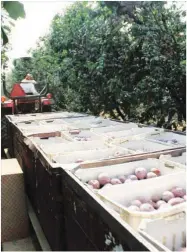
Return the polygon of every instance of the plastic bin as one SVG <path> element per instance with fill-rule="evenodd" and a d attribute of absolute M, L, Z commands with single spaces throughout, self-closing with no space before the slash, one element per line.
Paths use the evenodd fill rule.
<path fill-rule="evenodd" d="M 154 246 L 160 251 L 165 251 L 169 252 L 174 251 L 180 251 L 181 247 L 186 247 L 186 213 L 183 212 L 177 216 L 172 216 L 169 218 L 153 220 L 143 220 L 139 227 L 138 232 Z"/>
<path fill-rule="evenodd" d="M 107 133 L 110 132 L 123 131 L 128 130 L 139 126 L 135 125 L 137 124 L 130 123 L 126 124 L 122 123 L 119 123 L 115 125 L 112 125 L 104 127 L 97 128 L 93 128 L 90 130 L 99 135 L 103 134 L 102 135 Z"/>
<path fill-rule="evenodd" d="M 119 212 L 124 221 L 125 221 L 136 230 L 137 230 L 140 224 L 143 219 L 153 219 L 164 218 L 168 216 L 174 215 L 186 209 L 186 203 L 182 203 L 171 207 L 167 209 L 162 209 L 151 212 L 133 212 L 127 208 L 131 201 L 143 196 L 149 199 L 156 194 L 157 195 L 161 195 L 165 191 L 170 189 L 175 186 L 181 186 L 182 188 L 186 188 L 186 172 L 178 172 L 180 173 L 175 173 L 164 176 L 161 176 L 153 179 L 143 180 L 136 182 L 125 184 L 113 186 L 109 188 L 105 188 L 97 191 L 97 195 L 108 205 L 118 212 Z"/>
<path fill-rule="evenodd" d="M 62 155 L 55 155 L 52 157 L 52 161 L 61 164 L 80 163 L 92 163 L 101 160 L 105 160 L 120 157 L 133 154 L 135 153 L 133 152 L 123 148 L 117 147 L 110 147 L 112 148 L 98 150 L 78 151 L 75 152 L 70 154 Z"/>
<path fill-rule="evenodd" d="M 46 116 L 47 118 L 47 115 L 42 113 L 38 113 L 34 114 L 20 114 L 12 115 L 8 115 L 8 117 L 12 122 L 17 123 L 24 122 L 30 120 L 40 120 Z"/>
<path fill-rule="evenodd" d="M 54 126 L 48 125 L 41 125 L 29 127 L 22 128 L 21 130 L 24 134 L 25 136 L 29 136 L 35 134 L 45 133 L 58 131 L 60 131 L 58 132 L 67 130 L 67 126 L 63 125 L 65 126 L 60 125 L 56 124 L 58 125 L 52 125 Z"/>
<path fill-rule="evenodd" d="M 86 122 L 89 121 L 99 118 L 97 117 L 88 115 L 87 117 L 80 117 L 80 118 L 73 116 L 75 117 L 70 117 L 64 118 L 64 121 L 67 123 L 74 123 L 78 122 L 78 123 L 82 121 Z"/>
<path fill-rule="evenodd" d="M 142 128 L 134 128 L 127 130 L 120 131 L 116 131 L 105 133 L 106 137 L 110 139 L 111 141 L 115 143 L 116 142 L 122 142 L 126 139 L 133 138 L 134 140 L 135 136 L 137 138 L 142 138 L 147 136 L 147 135 L 156 133 L 160 130 L 156 128 L 152 128 L 144 127 Z"/>
<path fill-rule="evenodd" d="M 89 130 L 80 130 L 79 133 L 75 134 L 71 134 L 71 131 L 67 131 L 63 132 L 64 137 L 71 140 L 76 141 L 89 141 L 98 140 L 102 138 Z"/>
<path fill-rule="evenodd" d="M 40 121 L 40 124 L 43 125 L 49 125 L 53 126 L 53 124 L 60 125 L 65 125 L 67 127 L 68 124 L 62 119 L 48 119 Z"/>
<path fill-rule="evenodd" d="M 42 138 L 38 137 L 30 137 L 28 138 L 35 142 L 38 146 L 48 146 L 52 144 L 66 143 L 70 143 L 71 142 L 66 139 L 62 137 L 57 137 L 57 136 L 55 137 Z"/>
<path fill-rule="evenodd" d="M 94 127 L 104 127 L 110 125 L 116 125 L 117 123 L 118 122 L 114 122 L 108 119 L 104 119 L 99 117 L 89 116 L 88 117 L 82 118 L 68 118 L 64 119 L 66 123 L 67 123 L 73 126 L 74 127 L 79 128 L 86 129 Z"/>
<path fill-rule="evenodd" d="M 59 112 L 62 113 L 62 117 L 66 118 L 65 117 L 67 118 L 68 116 L 68 118 L 73 117 L 84 117 L 85 118 L 90 116 L 88 114 L 73 112 Z"/>
<path fill-rule="evenodd" d="M 26 114 L 8 115 L 8 118 L 13 122 L 21 122 L 31 120 L 43 120 L 47 119 L 62 118 L 79 117 L 85 117 L 85 119 L 88 115 L 87 114 L 75 113 L 74 112 L 72 113 L 64 111 L 65 112 L 58 112 L 40 113 Z"/>
<path fill-rule="evenodd" d="M 147 139 L 151 139 L 162 143 L 170 144 L 169 145 L 178 147 L 182 146 L 182 147 L 186 146 L 186 135 L 178 134 L 171 132 L 163 132 L 157 135 L 147 137 L 149 138 Z"/>
<path fill-rule="evenodd" d="M 80 129 L 88 129 L 92 128 L 105 127 L 112 125 L 115 125 L 119 123 L 115 123 L 107 119 L 95 118 L 97 119 L 91 120 L 86 120 L 82 121 L 84 120 L 78 122 L 78 121 L 75 122 L 71 124 L 71 125 L 76 127 Z"/>
<path fill-rule="evenodd" d="M 40 125 L 41 124 L 37 121 L 24 121 L 26 122 L 22 122 L 16 123 L 17 127 L 19 127 L 21 129 L 30 129 L 31 127 L 31 129 Z"/>
<path fill-rule="evenodd" d="M 124 142 L 120 143 L 115 143 L 115 145 L 126 148 L 132 150 L 136 151 L 136 153 L 147 153 L 152 152 L 165 150 L 170 149 L 172 148 L 170 146 L 155 142 L 154 142 L 147 140 L 143 139 L 139 139 L 137 140 L 128 140 Z"/>
<path fill-rule="evenodd" d="M 48 145 L 40 145 L 40 147 L 45 153 L 49 155 L 60 154 L 70 153 L 78 151 L 97 150 L 109 148 L 110 146 L 103 141 L 99 141 L 92 141 L 84 142 L 86 141 L 78 142 L 56 143 L 52 143 Z"/>
<path fill-rule="evenodd" d="M 180 156 L 173 157 L 170 155 L 161 155 L 160 158 L 161 160 L 165 161 L 165 163 L 171 166 L 171 165 L 178 166 L 182 165 L 182 167 L 186 165 L 186 152 L 185 152 Z"/>
<path fill-rule="evenodd" d="M 97 179 L 98 175 L 103 172 L 107 172 L 110 178 L 113 178 L 122 175 L 128 176 L 129 175 L 134 174 L 135 169 L 139 167 L 143 167 L 147 169 L 148 172 L 152 168 L 158 168 L 161 172 L 161 176 L 163 175 L 167 175 L 175 172 L 179 172 L 184 171 L 182 168 L 176 167 L 172 168 L 164 166 L 163 162 L 157 159 L 144 159 L 146 160 L 137 161 L 114 165 L 100 167 L 87 169 L 78 169 L 75 173 L 76 176 L 84 183 L 88 182 L 88 181 L 93 179 Z"/>

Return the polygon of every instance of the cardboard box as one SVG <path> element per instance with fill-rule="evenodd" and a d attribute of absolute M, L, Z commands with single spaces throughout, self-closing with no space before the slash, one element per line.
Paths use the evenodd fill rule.
<path fill-rule="evenodd" d="M 5 242 L 25 238 L 29 236 L 29 224 L 27 211 L 26 204 L 26 199 L 24 185 L 24 180 L 23 173 L 18 163 L 17 159 L 7 159 L 5 160 L 1 160 L 1 217 L 1 229 L 2 233 L 1 238 L 1 242 Z"/>

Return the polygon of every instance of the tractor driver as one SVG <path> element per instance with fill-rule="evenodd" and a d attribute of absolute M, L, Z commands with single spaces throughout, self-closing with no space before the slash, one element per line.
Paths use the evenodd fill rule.
<path fill-rule="evenodd" d="M 20 84 L 24 91 L 27 95 L 31 94 L 32 95 L 37 95 L 39 94 L 35 88 L 36 81 L 33 78 L 31 74 L 27 74 L 25 78 L 25 79 L 22 80 Z"/>

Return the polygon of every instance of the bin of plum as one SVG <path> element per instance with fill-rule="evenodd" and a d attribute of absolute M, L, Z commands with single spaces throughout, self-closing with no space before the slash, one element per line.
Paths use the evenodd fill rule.
<path fill-rule="evenodd" d="M 95 150 L 75 151 L 71 153 L 65 154 L 61 154 L 53 155 L 52 158 L 52 162 L 58 163 L 61 164 L 80 163 L 84 163 L 84 164 L 88 163 L 92 163 L 107 160 L 127 156 L 135 153 L 133 152 L 123 148 L 115 147 L 107 147 L 109 148 L 104 148 L 99 150 Z"/>
<path fill-rule="evenodd" d="M 121 123 L 114 122 L 108 119 L 105 119 L 97 117 L 93 118 L 95 117 L 88 116 L 90 117 L 84 118 L 78 119 L 78 118 L 75 120 L 66 119 L 64 120 L 72 126 L 80 129 L 87 129 L 100 127 L 104 127 L 112 125 L 120 124 Z"/>
<path fill-rule="evenodd" d="M 31 120 L 40 120 L 64 118 L 75 117 L 86 117 L 89 115 L 77 113 L 71 113 L 67 112 L 63 111 L 65 112 L 46 113 L 42 113 L 28 114 L 20 114 L 8 115 L 8 117 L 12 122 L 17 123 L 26 121 Z"/>
<path fill-rule="evenodd" d="M 149 136 L 148 139 L 152 140 L 166 144 L 174 146 L 181 147 L 179 146 L 184 147 L 186 144 L 186 135 L 178 134 L 171 132 L 163 132 L 159 134 L 155 136 L 156 135 L 152 136 Z"/>
<path fill-rule="evenodd" d="M 59 153 L 63 154 L 64 153 L 72 153 L 76 151 L 96 150 L 105 149 L 109 148 L 109 146 L 103 141 L 99 141 L 98 139 L 98 141 L 80 142 L 75 142 L 57 143 L 52 143 L 48 145 L 41 145 L 41 148 L 45 153 L 53 155 Z"/>
<path fill-rule="evenodd" d="M 88 116 L 84 117 L 79 117 L 81 118 L 77 117 L 70 117 L 64 118 L 64 121 L 69 124 L 73 124 L 82 122 L 86 122 L 96 119 L 96 117 L 92 116 Z"/>
<path fill-rule="evenodd" d="M 161 131 L 161 129 L 159 130 L 156 128 L 141 127 L 143 128 L 138 127 L 140 128 L 134 128 L 126 130 L 116 131 L 106 133 L 106 135 L 109 139 L 110 140 L 115 143 L 116 142 L 123 142 L 127 139 L 135 139 L 144 138 L 148 135 L 155 132 Z"/>
<path fill-rule="evenodd" d="M 53 132 L 58 132 L 56 131 L 60 132 L 64 130 L 67 130 L 67 127 L 64 125 L 60 125 L 56 124 L 58 125 L 53 125 L 53 127 L 50 126 L 52 125 L 42 125 L 34 126 L 34 125 L 30 127 L 31 126 L 23 128 L 21 130 L 24 134 L 26 136 L 30 136 L 38 134 Z"/>
<path fill-rule="evenodd" d="M 66 139 L 65 139 L 62 137 L 55 136 L 55 137 L 30 137 L 28 138 L 30 139 L 36 143 L 39 147 L 46 146 L 53 144 L 65 143 L 69 143 L 71 141 L 69 141 Z"/>
<path fill-rule="evenodd" d="M 139 139 L 137 140 L 131 140 L 124 142 L 115 143 L 116 146 L 118 146 L 132 150 L 136 151 L 136 153 L 147 153 L 151 152 L 167 150 L 167 149 L 171 149 L 171 146 L 162 144 L 162 143 L 155 142 L 144 139 Z"/>
<path fill-rule="evenodd" d="M 108 187 L 115 185 L 122 184 L 137 182 L 143 180 L 155 178 L 176 172 L 180 172 L 185 169 L 177 167 L 172 168 L 164 166 L 163 162 L 156 159 L 145 159 L 145 160 L 130 162 L 119 164 L 110 165 L 98 167 L 94 168 L 86 169 L 78 169 L 75 174 L 82 182 L 87 184 L 91 189 L 100 189 Z"/>
<path fill-rule="evenodd" d="M 161 155 L 160 158 L 161 160 L 165 160 L 167 163 L 167 164 L 171 165 L 169 164 L 173 165 L 172 164 L 176 166 L 177 165 L 181 164 L 182 165 L 186 165 L 186 152 L 185 152 L 183 153 L 181 154 L 183 155 L 173 157 L 170 155 Z"/>
<path fill-rule="evenodd" d="M 39 121 L 35 121 L 29 120 L 31 121 L 27 120 L 29 121 L 19 122 L 15 124 L 19 127 L 19 128 L 23 130 L 26 129 L 30 129 L 31 127 L 31 129 L 35 127 L 40 125 L 40 122 Z"/>
<path fill-rule="evenodd" d="M 108 132 L 126 131 L 130 130 L 128 129 L 136 128 L 139 126 L 133 123 L 129 123 L 125 124 L 121 123 L 119 123 L 115 125 L 112 124 L 108 126 L 104 127 L 93 128 L 90 130 L 99 135 L 103 135 L 107 133 Z M 106 136 L 107 138 L 107 135 Z"/>
<path fill-rule="evenodd" d="M 130 183 L 119 185 L 114 186 L 97 191 L 97 195 L 108 205 L 118 212 L 125 221 L 135 229 L 137 229 L 140 223 L 144 219 L 152 219 L 165 218 L 165 217 L 177 214 L 182 211 L 186 209 L 186 189 L 185 172 L 179 172 L 177 173 L 169 174 L 165 176 L 160 176 L 154 179 L 142 180 L 138 183 Z"/>
<path fill-rule="evenodd" d="M 61 125 L 66 125 L 66 129 L 68 125 L 67 124 L 63 119 L 55 118 L 57 119 L 52 119 L 42 120 L 40 121 L 40 125 L 49 125 L 53 126 L 55 124 L 56 125 L 60 124 Z"/>
<path fill-rule="evenodd" d="M 186 251 L 186 213 L 182 212 L 179 215 L 164 219 L 147 220 L 143 220 L 140 225 L 138 231 L 140 234 L 152 244 L 157 247 L 159 251 L 169 251 L 167 252 L 176 251 Z"/>
<path fill-rule="evenodd" d="M 101 137 L 95 134 L 89 130 L 71 130 L 69 131 L 63 132 L 63 135 L 68 139 L 70 139 L 76 141 L 91 141 L 101 139 Z"/>

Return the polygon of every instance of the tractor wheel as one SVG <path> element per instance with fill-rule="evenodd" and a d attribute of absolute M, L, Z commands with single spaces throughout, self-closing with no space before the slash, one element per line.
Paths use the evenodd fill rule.
<path fill-rule="evenodd" d="M 43 105 L 42 112 L 51 112 L 51 106 L 46 106 L 48 105 L 44 106 Z"/>

